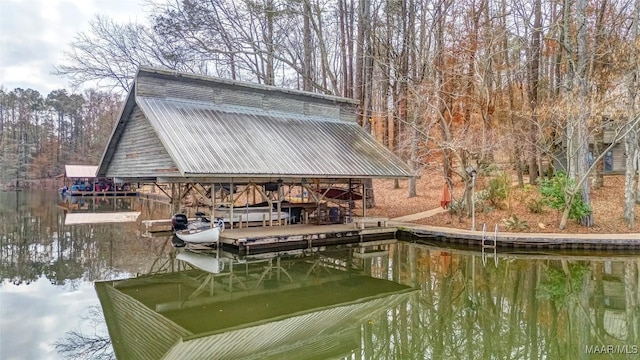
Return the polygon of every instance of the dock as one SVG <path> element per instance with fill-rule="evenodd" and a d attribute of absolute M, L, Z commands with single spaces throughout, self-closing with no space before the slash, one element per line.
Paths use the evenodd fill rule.
<path fill-rule="evenodd" d="M 443 227 L 394 222 L 389 223 L 398 227 L 398 238 L 402 240 L 453 243 L 484 247 L 513 248 L 577 249 L 604 250 L 615 250 L 640 249 L 640 234 L 636 233 L 616 234 L 581 234 L 547 233 L 506 232 L 498 231 L 496 234 L 492 228 L 485 232 Z"/>
<path fill-rule="evenodd" d="M 135 191 L 68 191 L 68 195 L 75 197 L 116 197 L 114 196 L 121 197 L 135 197 L 139 196 L 139 192 Z"/>
<path fill-rule="evenodd" d="M 312 247 L 368 242 L 395 239 L 398 228 L 394 226 L 389 226 L 386 221 L 380 218 L 375 218 L 375 221 L 361 221 L 344 224 L 316 225 L 312 224 L 297 224 L 247 227 L 230 229 L 225 229 L 220 236 L 220 244 L 240 253 L 244 254 L 297 249 L 304 249 Z M 159 235 L 166 236 L 170 231 L 170 220 L 163 219 L 159 220 L 145 220 L 141 222 L 144 230 L 143 236 L 152 237 Z"/>
<path fill-rule="evenodd" d="M 353 223 L 347 224 L 319 225 L 294 225 L 267 227 L 254 227 L 229 230 L 225 230 L 220 236 L 220 242 L 224 245 L 229 246 L 243 253 L 270 251 L 278 249 L 290 249 L 345 244 L 382 240 L 394 239 L 397 228 L 388 226 L 377 226 L 361 228 Z"/>

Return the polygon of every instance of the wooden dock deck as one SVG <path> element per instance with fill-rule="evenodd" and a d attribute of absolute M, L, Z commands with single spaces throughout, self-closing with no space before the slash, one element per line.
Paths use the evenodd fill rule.
<path fill-rule="evenodd" d="M 388 218 L 375 218 L 358 218 L 354 223 L 325 225 L 305 224 L 296 224 L 265 226 L 257 226 L 229 229 L 225 229 L 220 236 L 220 243 L 244 254 L 278 250 L 304 249 L 309 247 L 344 244 L 394 239 L 398 228 L 394 226 L 388 226 Z M 143 236 L 152 237 L 156 234 L 167 235 L 171 230 L 171 219 L 160 219 L 158 220 L 143 220 L 141 224 L 145 230 Z"/>
<path fill-rule="evenodd" d="M 507 232 L 499 231 L 496 236 L 492 228 L 486 232 L 450 228 L 394 222 L 389 222 L 399 229 L 399 239 L 412 241 L 416 240 L 446 242 L 470 245 L 474 246 L 506 248 L 533 248 L 556 249 L 580 249 L 603 250 L 621 250 L 640 249 L 640 234 L 635 233 L 621 234 L 580 234 Z"/>
<path fill-rule="evenodd" d="M 264 227 L 252 227 L 239 229 L 225 230 L 220 236 L 220 243 L 235 248 L 244 253 L 255 252 L 278 249 L 308 248 L 308 247 L 354 243 L 386 239 L 394 239 L 397 227 L 380 226 L 361 228 L 353 223 L 347 224 L 319 225 L 292 225 Z"/>

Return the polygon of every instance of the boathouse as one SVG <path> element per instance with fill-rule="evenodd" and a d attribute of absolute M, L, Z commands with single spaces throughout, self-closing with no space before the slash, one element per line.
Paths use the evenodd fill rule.
<path fill-rule="evenodd" d="M 71 165 L 67 164 L 65 167 L 65 171 L 63 175 L 63 185 L 67 186 L 71 192 L 84 191 L 93 191 L 96 179 L 97 166 L 93 165 Z"/>
<path fill-rule="evenodd" d="M 315 214 L 315 220 L 320 224 L 325 218 L 340 222 L 353 207 L 354 200 L 366 200 L 366 180 L 377 178 L 410 178 L 413 173 L 401 160 L 357 124 L 357 102 L 351 99 L 146 67 L 140 67 L 99 165 L 97 175 L 115 178 L 117 182 L 154 183 L 172 199 L 176 209 L 186 193 L 195 193 L 207 199 L 211 208 L 218 206 L 236 207 L 251 199 L 264 202 L 280 211 L 285 199 L 318 204 L 336 194 L 335 200 L 348 204 L 346 211 L 341 208 L 339 220 L 330 210 Z M 366 212 L 366 206 L 361 206 L 361 212 Z"/>
<path fill-rule="evenodd" d="M 65 173 L 59 176 L 63 178 L 63 187 L 61 190 L 61 195 L 82 196 L 137 196 L 137 192 L 131 188 L 130 184 L 114 184 L 113 179 L 106 177 L 101 177 L 96 175 L 98 168 L 96 165 L 71 165 L 67 164 L 65 167 Z"/>
<path fill-rule="evenodd" d="M 348 357 L 363 346 L 367 353 L 373 353 L 371 332 L 362 331 L 361 327 L 373 318 L 383 317 L 386 312 L 404 302 L 419 290 L 382 278 L 373 278 L 365 266 L 372 260 L 354 257 L 361 253 L 355 248 L 321 256 L 311 253 L 290 257 L 282 257 L 277 253 L 263 255 L 259 257 L 238 259 L 186 251 L 179 254 L 200 257 L 208 264 L 216 264 L 216 269 L 200 270 L 183 261 L 187 257 L 169 260 L 171 271 L 160 271 L 124 280 L 96 282 L 95 286 L 116 357 L 131 359 L 239 359 L 243 358 L 264 359 L 286 359 L 307 358 L 311 352 L 318 359 Z M 385 255 L 378 252 L 377 257 L 384 259 Z"/>

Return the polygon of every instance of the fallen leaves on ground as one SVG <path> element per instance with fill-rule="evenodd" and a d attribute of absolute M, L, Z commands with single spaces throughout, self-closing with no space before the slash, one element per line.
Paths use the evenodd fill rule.
<path fill-rule="evenodd" d="M 581 226 L 574 220 L 569 220 L 564 230 L 558 229 L 562 213 L 546 207 L 543 213 L 537 214 L 530 212 L 526 205 L 528 201 L 539 196 L 536 186 L 525 194 L 513 195 L 510 208 L 505 204 L 504 208 L 485 212 L 480 210 L 476 211 L 476 229 L 482 229 L 482 224 L 486 223 L 489 230 L 493 231 L 495 224 L 500 226 L 501 231 L 507 231 L 502 220 L 514 215 L 521 221 L 526 221 L 528 228 L 520 231 L 525 232 L 550 233 L 640 233 L 640 219 L 637 219 L 633 228 L 628 228 L 623 218 L 624 200 L 624 177 L 620 175 L 609 175 L 604 177 L 604 187 L 591 190 L 591 203 L 595 225 L 589 228 Z M 374 180 L 374 188 L 376 208 L 366 210 L 368 215 L 393 218 L 439 208 L 444 181 L 441 173 L 434 170 L 427 170 L 417 181 L 417 197 L 408 198 L 408 180 L 399 181 L 400 188 L 394 189 L 394 180 Z M 414 221 L 414 223 L 463 229 L 471 229 L 472 217 L 464 216 L 460 217 L 447 211 L 430 217 Z M 455 182 L 452 196 L 458 200 L 463 194 L 463 182 Z M 636 216 L 640 215 L 640 205 L 636 205 Z M 477 190 L 481 190 L 483 184 L 479 182 Z M 520 188 L 515 193 L 524 191 Z"/>

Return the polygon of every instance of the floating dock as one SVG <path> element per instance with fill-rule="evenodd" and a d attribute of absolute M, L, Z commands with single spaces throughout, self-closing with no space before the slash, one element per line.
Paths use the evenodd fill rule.
<path fill-rule="evenodd" d="M 347 244 L 395 239 L 397 230 L 396 226 L 388 226 L 386 218 L 359 218 L 354 223 L 323 225 L 302 224 L 247 227 L 242 228 L 226 229 L 220 235 L 220 244 L 244 254 L 307 248 L 321 246 Z M 170 220 L 145 220 L 141 222 L 145 229 L 144 236 L 151 237 L 156 235 L 166 236 L 170 230 Z"/>
<path fill-rule="evenodd" d="M 442 227 L 392 222 L 391 224 L 398 227 L 398 239 L 412 241 L 427 241 L 463 244 L 488 248 L 534 248 L 557 249 L 580 249 L 613 250 L 640 249 L 640 234 L 636 233 L 616 234 L 575 234 L 553 233 L 532 233 L 495 231 L 495 228 L 489 228 L 485 231 L 476 231 Z"/>
<path fill-rule="evenodd" d="M 397 228 L 387 226 L 361 227 L 351 224 L 319 225 L 294 225 L 267 227 L 254 227 L 229 230 L 225 230 L 220 236 L 220 242 L 224 245 L 232 247 L 242 253 L 259 252 L 286 249 L 295 249 L 322 246 L 355 243 L 382 240 L 394 239 Z"/>

